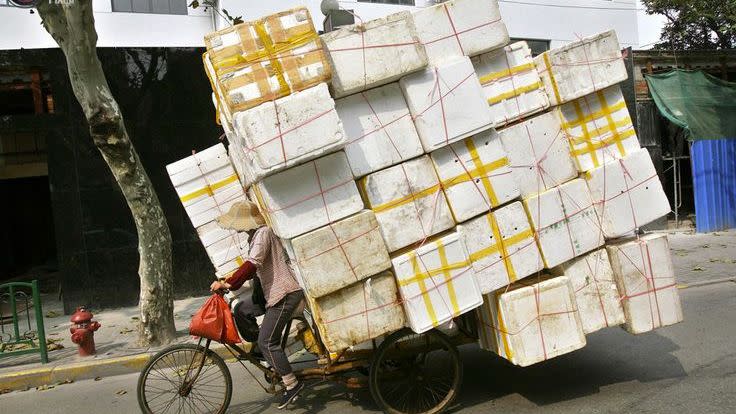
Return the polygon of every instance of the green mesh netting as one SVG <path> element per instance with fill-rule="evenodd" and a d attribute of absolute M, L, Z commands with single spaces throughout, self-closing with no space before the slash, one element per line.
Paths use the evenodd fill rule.
<path fill-rule="evenodd" d="M 685 129 L 689 140 L 693 141 L 711 139 L 736 138 L 736 83 L 723 81 L 701 71 L 675 70 L 664 74 L 649 75 L 645 77 L 651 93 L 658 108 L 663 115 L 672 122 Z"/>

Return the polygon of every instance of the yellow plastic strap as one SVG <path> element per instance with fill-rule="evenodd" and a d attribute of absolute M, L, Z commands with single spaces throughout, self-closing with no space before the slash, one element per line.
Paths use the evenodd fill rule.
<path fill-rule="evenodd" d="M 492 254 L 497 253 L 501 250 L 497 243 L 477 251 L 470 254 L 470 259 L 474 262 L 484 258 Z M 522 232 L 505 239 L 504 238 L 504 243 L 506 247 L 508 247 L 533 237 L 533 231 L 530 229 Z"/>
<path fill-rule="evenodd" d="M 410 259 L 414 273 L 414 277 L 408 280 L 416 279 L 422 294 L 423 299 L 427 313 L 429 316 L 433 326 L 438 326 L 438 320 L 432 304 L 430 296 L 428 291 L 424 282 L 424 278 L 419 278 L 418 275 L 422 274 L 421 268 L 420 268 L 416 252 L 410 252 Z"/>
<path fill-rule="evenodd" d="M 626 156 L 626 152 L 621 140 L 616 124 L 613 119 L 611 112 L 612 112 L 608 106 L 604 93 L 601 91 L 597 91 L 597 96 L 603 113 L 605 117 L 612 136 L 613 141 L 615 142 L 621 156 Z M 625 104 L 625 100 L 621 102 Z"/>
<path fill-rule="evenodd" d="M 180 197 L 181 202 L 186 202 L 200 197 L 204 195 L 213 196 L 215 191 L 220 188 L 237 181 L 238 180 L 237 175 L 234 174 L 224 179 L 211 184 L 209 184 L 202 188 Z"/>
<path fill-rule="evenodd" d="M 263 21 L 260 21 L 255 24 L 255 29 L 265 49 L 268 53 L 270 61 L 274 69 L 280 88 L 280 93 L 290 93 L 290 88 L 284 76 L 284 71 L 280 61 L 278 58 L 276 49 L 275 49 L 271 39 L 267 32 Z"/>
<path fill-rule="evenodd" d="M 532 91 L 537 90 L 543 86 L 540 80 L 538 82 L 528 85 L 522 86 L 511 91 L 506 92 L 492 97 L 487 99 L 488 105 L 494 105 L 508 99 L 513 98 Z"/>
<path fill-rule="evenodd" d="M 504 157 L 491 163 L 494 168 L 490 170 L 486 168 L 484 164 L 481 162 L 479 154 L 472 140 L 473 139 L 466 139 L 465 144 L 470 154 L 474 165 L 492 206 L 498 206 L 499 201 L 488 176 L 493 169 L 496 169 L 508 164 L 508 159 Z"/>
<path fill-rule="evenodd" d="M 269 227 L 273 227 L 272 221 L 268 210 L 262 196 L 259 185 L 256 184 L 251 187 L 255 196 L 257 204 L 260 206 L 259 210 L 262 214 L 266 223 Z"/>
<path fill-rule="evenodd" d="M 468 173 L 464 172 L 454 177 L 442 181 L 442 186 L 446 189 L 462 183 L 470 181 L 484 177 L 488 177 L 489 173 L 502 167 L 508 165 L 508 157 L 504 157 L 489 163 L 481 164 L 479 168 L 475 168 Z"/>
<path fill-rule="evenodd" d="M 235 259 L 236 263 L 238 266 L 242 266 L 244 262 L 244 260 L 241 256 L 237 256 Z"/>
<path fill-rule="evenodd" d="M 596 111 L 586 115 L 578 115 L 578 118 L 572 121 L 566 122 L 563 123 L 563 128 L 568 129 L 583 125 L 591 122 L 597 119 L 605 117 L 607 111 L 610 113 L 616 112 L 627 107 L 625 101 L 621 101 L 607 108 Z M 575 100 L 573 104 L 579 101 Z"/>
<path fill-rule="evenodd" d="M 490 73 L 479 78 L 481 85 L 485 85 L 496 80 L 503 78 L 509 77 L 514 74 L 528 71 L 532 70 L 536 67 L 533 62 L 513 67 L 512 68 Z"/>
<path fill-rule="evenodd" d="M 215 85 L 215 81 L 212 77 L 213 75 L 209 71 L 205 69 L 205 71 L 215 97 L 216 120 L 216 124 L 221 125 L 220 116 L 220 109 L 222 105 L 221 98 L 219 95 L 218 90 Z M 208 67 L 208 52 L 204 52 L 202 56 L 204 68 Z"/>
<path fill-rule="evenodd" d="M 626 128 L 633 127 L 631 120 L 628 116 L 622 120 L 616 121 L 611 125 L 608 125 L 598 128 L 591 130 L 589 130 L 589 134 L 593 137 L 600 137 L 610 132 L 612 128 L 618 131 Z M 586 142 L 584 137 L 577 136 L 568 131 L 568 134 L 574 144 L 577 145 L 583 144 Z"/>
<path fill-rule="evenodd" d="M 513 245 L 530 238 L 534 236 L 530 228 L 522 232 L 512 236 L 504 240 L 500 232 L 499 226 L 494 214 L 490 213 L 486 215 L 487 220 L 492 231 L 493 236 L 496 241 L 495 245 L 485 248 L 471 256 L 471 261 L 474 256 L 481 258 L 496 252 L 500 252 L 510 282 L 513 282 L 517 280 L 517 276 L 507 248 L 507 246 Z M 478 257 L 480 253 L 484 254 Z"/>
<path fill-rule="evenodd" d="M 448 268 L 449 266 L 445 248 L 440 239 L 434 243 L 436 243 L 438 253 L 443 271 L 444 278 L 447 288 L 448 293 L 452 307 L 452 313 L 453 317 L 460 316 L 460 311 L 456 294 L 453 283 L 453 277 Z"/>
<path fill-rule="evenodd" d="M 440 183 L 421 191 L 417 193 L 413 193 L 403 197 L 376 206 L 372 206 L 371 209 L 376 213 L 377 213 L 395 208 L 414 201 L 414 200 L 428 196 L 437 192 L 440 190 Z"/>
<path fill-rule="evenodd" d="M 448 265 L 433 269 L 423 272 L 422 271 L 416 272 L 411 278 L 399 280 L 399 286 L 406 286 L 415 283 L 419 283 L 426 279 L 437 275 L 442 274 L 447 271 L 466 268 L 470 265 L 470 261 L 466 260 L 461 262 L 449 263 Z M 413 251 L 408 254 L 412 255 L 416 255 L 414 251 Z"/>
<path fill-rule="evenodd" d="M 545 52 L 543 55 L 543 59 L 545 63 L 546 69 L 549 75 L 550 82 L 552 86 L 555 98 L 558 104 L 562 103 L 562 100 L 559 91 L 558 85 L 554 75 L 551 63 L 549 57 L 549 52 Z"/>
<path fill-rule="evenodd" d="M 582 128 L 583 138 L 586 144 L 586 149 L 591 156 L 591 159 L 594 165 L 594 167 L 598 167 L 600 165 L 595 151 L 596 149 L 593 143 L 592 138 L 589 131 L 587 126 L 587 122 L 584 122 L 580 124 L 581 128 Z M 578 118 L 579 119 L 584 119 L 585 116 L 578 100 L 571 102 Z"/>
<path fill-rule="evenodd" d="M 594 153 L 594 151 L 607 147 L 615 142 L 619 142 L 636 135 L 636 133 L 632 126 L 632 128 L 618 134 L 617 141 L 614 140 L 614 137 L 609 137 L 592 143 L 592 147 L 587 146 L 583 148 L 578 149 L 574 149 L 572 153 L 575 156 L 584 155 L 590 153 Z"/>
<path fill-rule="evenodd" d="M 318 39 L 318 34 L 315 32 L 304 33 L 289 39 L 285 42 L 273 43 L 270 37 L 267 33 L 263 22 L 257 22 L 254 26 L 259 37 L 264 45 L 264 49 L 245 55 L 236 54 L 220 60 L 214 66 L 219 74 L 224 73 L 231 72 L 235 66 L 248 65 L 260 62 L 267 58 L 271 60 L 279 58 L 285 52 L 298 48 Z M 263 35 L 268 39 L 268 47 L 264 40 Z M 260 25 L 263 34 L 258 30 Z"/>
<path fill-rule="evenodd" d="M 504 346 L 504 352 L 508 360 L 513 360 L 513 352 L 509 345 L 508 334 L 506 328 L 501 311 L 500 300 L 501 292 L 496 294 L 496 300 L 497 320 L 499 329 L 499 333 L 502 339 Z"/>

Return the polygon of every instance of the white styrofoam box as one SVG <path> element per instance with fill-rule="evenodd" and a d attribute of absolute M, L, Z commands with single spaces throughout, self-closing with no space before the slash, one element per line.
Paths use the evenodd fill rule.
<path fill-rule="evenodd" d="M 231 163 L 223 144 L 219 144 L 166 166 L 171 181 L 194 227 L 199 227 L 226 213 L 232 204 L 245 199 L 244 191 L 238 180 L 237 175 Z"/>
<path fill-rule="evenodd" d="M 374 211 L 389 252 L 397 250 L 453 227 L 455 223 L 433 166 L 429 156 L 423 156 L 368 175 L 358 181 L 368 207 Z"/>
<path fill-rule="evenodd" d="M 204 247 L 214 266 L 218 267 L 238 257 L 242 257 L 247 255 L 248 247 L 248 235 L 244 232 L 238 232 L 231 230 L 222 229 L 216 221 L 211 221 L 196 229 L 200 239 Z"/>
<path fill-rule="evenodd" d="M 397 82 L 386 85 L 336 100 L 336 108 L 347 134 L 347 141 L 345 149 L 354 177 L 361 177 L 370 173 L 418 156 L 424 152 L 407 105 Z"/>
<path fill-rule="evenodd" d="M 542 79 L 551 104 L 555 106 L 589 94 L 624 81 L 628 76 L 621 53 L 621 49 L 614 29 L 588 37 L 577 40 L 559 48 L 547 51 L 535 58 L 537 69 Z"/>
<path fill-rule="evenodd" d="M 460 56 L 472 56 L 504 46 L 509 42 L 509 36 L 506 26 L 502 20 L 499 8 L 496 0 L 451 0 L 435 6 L 417 9 L 413 14 L 417 32 L 420 40 L 425 47 L 430 65 L 435 66 L 440 64 L 449 58 Z"/>
<path fill-rule="evenodd" d="M 313 297 L 318 298 L 390 268 L 391 264 L 387 249 L 374 213 L 368 209 L 357 214 L 290 240 L 295 261 L 300 269 L 306 292 Z"/>
<path fill-rule="evenodd" d="M 495 130 L 491 129 L 464 140 L 439 149 L 430 154 L 450 207 L 457 222 L 462 222 L 518 197 L 520 193 L 508 164 L 508 159 Z"/>
<path fill-rule="evenodd" d="M 233 123 L 234 131 L 241 140 L 247 162 L 246 166 L 254 180 L 315 158 L 343 147 L 346 141 L 346 136 L 326 84 L 321 83 L 316 86 L 258 106 L 247 110 L 235 113 Z"/>
<path fill-rule="evenodd" d="M 609 244 L 607 248 L 617 286 L 622 298 L 623 309 L 626 320 L 625 327 L 628 332 L 636 334 L 650 331 L 657 328 L 674 324 L 682 321 L 683 317 L 678 290 L 674 274 L 669 245 L 666 234 L 648 234 L 637 239 L 625 239 Z"/>
<path fill-rule="evenodd" d="M 511 44 L 501 49 L 473 57 L 471 60 L 478 76 L 491 111 L 494 126 L 498 127 L 541 111 L 549 107 L 549 102 L 542 83 L 533 61 L 531 51 L 525 41 Z"/>
<path fill-rule="evenodd" d="M 406 324 L 405 314 L 398 297 L 396 281 L 393 275 L 389 270 L 314 300 L 316 321 L 320 332 L 321 338 L 328 351 L 337 352 L 380 336 L 403 328 Z"/>
<path fill-rule="evenodd" d="M 590 193 L 583 179 L 576 179 L 524 200 L 525 207 L 533 227 L 538 234 L 537 239 L 546 268 L 551 268 L 563 263 L 603 245 L 604 241 L 599 220 L 592 202 Z"/>
<path fill-rule="evenodd" d="M 509 289 L 484 296 L 484 304 L 478 311 L 480 346 L 484 349 L 495 352 L 516 365 L 524 367 L 562 355 L 584 347 L 586 343 L 572 285 L 566 276 L 552 278 L 540 277 L 538 282 L 533 278 L 529 281 L 518 282 Z"/>
<path fill-rule="evenodd" d="M 226 279 L 242 265 L 247 258 L 248 257 L 237 257 L 219 266 L 214 267 L 216 271 L 215 274 L 216 278 L 221 279 Z"/>
<path fill-rule="evenodd" d="M 399 82 L 412 115 L 420 140 L 425 151 L 429 152 L 446 145 L 490 128 L 492 124 L 491 114 L 478 78 L 475 73 L 469 58 L 463 57 L 447 61 L 440 66 L 427 68 L 423 71 L 403 77 Z"/>
<path fill-rule="evenodd" d="M 393 267 L 395 272 L 409 325 L 414 332 L 423 333 L 481 305 L 482 297 L 469 260 L 466 249 L 460 237 L 455 231 L 435 240 L 427 242 L 418 248 L 392 258 Z"/>
<path fill-rule="evenodd" d="M 577 177 L 578 173 L 570 154 L 569 147 L 565 133 L 561 128 L 560 121 L 554 112 L 548 112 L 498 131 L 504 148 L 506 150 L 512 173 L 524 199 Z"/>
<path fill-rule="evenodd" d="M 600 218 L 603 232 L 606 238 L 616 238 L 630 233 L 640 227 L 666 215 L 670 212 L 670 205 L 649 154 L 645 148 L 633 152 L 623 158 L 589 171 L 585 176 L 597 211 Z"/>
<path fill-rule="evenodd" d="M 427 57 L 424 47 L 419 40 L 411 13 L 407 11 L 403 11 L 363 23 L 347 26 L 320 36 L 332 68 L 332 90 L 336 98 L 345 96 L 395 81 L 407 74 L 424 68 L 427 64 Z"/>
<path fill-rule="evenodd" d="M 344 152 L 340 151 L 272 175 L 254 184 L 250 189 L 252 194 L 251 199 L 257 201 L 267 222 L 278 237 L 290 239 L 356 213 L 363 209 L 363 203 L 354 181 Z"/>
<path fill-rule="evenodd" d="M 606 250 L 602 248 L 585 255 L 564 263 L 554 268 L 551 272 L 556 275 L 563 275 L 569 278 L 574 290 L 584 332 L 588 334 L 604 328 L 623 324 L 625 320 L 620 297 Z"/>
<path fill-rule="evenodd" d="M 625 156 L 629 153 L 640 148 L 639 142 L 623 96 L 619 86 L 615 85 L 567 103 L 558 108 L 562 123 L 570 142 L 571 151 L 579 171 L 584 172 Z"/>
<path fill-rule="evenodd" d="M 541 270 L 544 265 L 525 211 L 520 202 L 515 202 L 457 226 L 457 231 L 461 236 L 468 249 L 469 255 L 480 290 L 484 294 L 489 293 Z"/>

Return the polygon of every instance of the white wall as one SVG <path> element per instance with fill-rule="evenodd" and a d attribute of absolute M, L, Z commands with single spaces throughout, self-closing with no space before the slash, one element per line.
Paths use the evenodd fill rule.
<path fill-rule="evenodd" d="M 190 46 L 203 46 L 203 35 L 213 30 L 214 25 L 212 16 L 202 10 L 188 9 L 190 15 L 172 15 L 112 12 L 111 0 L 93 0 L 95 23 L 98 34 L 98 47 L 122 46 L 134 46 L 138 47 L 157 46 L 185 47 Z M 0 49 L 26 49 L 55 47 L 57 45 L 41 25 L 41 21 L 38 13 L 30 14 L 29 10 L 12 7 L 0 7 Z"/>
<path fill-rule="evenodd" d="M 512 3 L 500 0 L 501 11 L 512 37 L 551 40 L 552 48 L 579 38 L 612 28 L 617 30 L 621 46 L 637 46 L 639 42 L 637 0 L 523 0 L 523 3 L 538 3 L 534 5 Z M 203 46 L 203 36 L 214 29 L 213 17 L 201 9 L 195 10 L 190 9 L 187 16 L 111 12 L 111 0 L 94 0 L 94 10 L 100 46 Z M 37 14 L 31 15 L 28 10 L 0 6 L 0 49 L 55 47 L 54 42 L 42 27 Z M 323 15 L 320 10 L 320 0 L 221 0 L 221 7 L 226 9 L 234 16 L 242 15 L 245 20 L 252 19 L 281 10 L 303 5 L 309 8 L 318 30 L 322 28 Z M 410 7 L 358 2 L 354 0 L 339 1 L 342 8 L 351 9 L 365 21 L 398 11 L 412 9 Z M 433 4 L 433 0 L 417 0 L 417 5 Z M 217 27 L 222 27 L 227 24 L 218 17 Z M 550 7 L 550 5 L 563 5 L 567 7 Z M 580 5 L 587 8 L 573 8 Z"/>

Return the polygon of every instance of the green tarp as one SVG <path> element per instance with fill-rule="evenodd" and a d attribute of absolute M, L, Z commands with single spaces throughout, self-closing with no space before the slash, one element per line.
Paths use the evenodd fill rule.
<path fill-rule="evenodd" d="M 692 141 L 712 139 L 736 138 L 736 83 L 723 81 L 701 71 L 676 70 L 663 74 L 649 75 L 645 77 L 654 100 L 661 113 L 669 120 L 687 131 L 688 139 Z"/>

